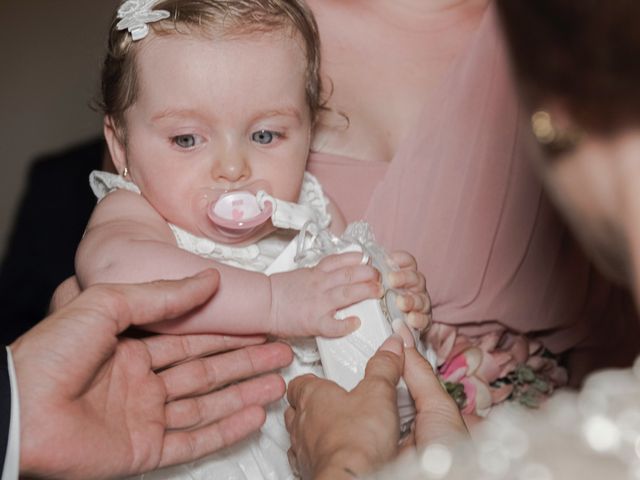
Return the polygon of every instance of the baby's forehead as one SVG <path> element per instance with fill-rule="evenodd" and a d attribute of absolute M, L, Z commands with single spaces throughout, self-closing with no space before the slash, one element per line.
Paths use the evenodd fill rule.
<path fill-rule="evenodd" d="M 241 68 L 245 56 L 249 57 L 262 55 L 262 59 L 251 66 L 253 70 L 259 70 L 268 64 L 279 60 L 286 59 L 291 63 L 292 71 L 296 73 L 306 74 L 306 54 L 303 44 L 293 40 L 287 31 L 275 31 L 266 33 L 252 32 L 237 33 L 220 35 L 213 35 L 204 31 L 199 35 L 175 30 L 150 34 L 140 46 L 135 56 L 137 66 L 145 64 L 149 67 L 160 65 L 171 58 L 173 62 L 203 57 L 210 61 L 224 61 L 226 51 L 235 56 L 234 61 L 228 66 L 231 71 L 236 71 Z"/>
<path fill-rule="evenodd" d="M 164 37 L 176 35 L 199 38 L 205 40 L 216 41 L 251 38 L 258 39 L 271 36 L 276 36 L 291 39 L 302 38 L 303 33 L 288 22 L 271 23 L 267 24 L 254 21 L 229 21 L 225 19 L 210 20 L 196 23 L 188 22 L 163 21 L 150 25 L 150 35 L 157 37 Z"/>
<path fill-rule="evenodd" d="M 301 48 L 283 36 L 247 36 L 215 40 L 187 35 L 174 34 L 149 36 L 148 41 L 137 56 L 138 105 L 146 109 L 190 109 L 197 108 L 225 111 L 239 114 L 244 110 L 278 111 L 296 108 L 302 116 L 309 110 L 306 94 L 306 66 Z"/>

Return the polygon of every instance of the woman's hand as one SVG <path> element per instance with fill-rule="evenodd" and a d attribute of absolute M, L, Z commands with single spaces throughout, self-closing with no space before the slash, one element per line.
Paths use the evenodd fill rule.
<path fill-rule="evenodd" d="M 81 293 L 81 290 L 76 276 L 75 275 L 68 278 L 59 285 L 55 290 L 49 305 L 49 313 L 53 313 L 67 304 L 75 298 Z"/>
<path fill-rule="evenodd" d="M 383 344 L 367 365 L 365 377 L 351 392 L 347 392 L 333 382 L 310 375 L 301 376 L 290 382 L 287 394 L 290 406 L 285 413 L 285 422 L 291 437 L 290 464 L 305 478 L 320 478 L 333 479 L 350 478 L 370 471 L 395 457 L 397 453 L 399 434 L 399 424 L 397 405 L 396 385 L 402 373 L 404 357 L 401 338 L 395 334 Z"/>
<path fill-rule="evenodd" d="M 413 256 L 405 251 L 395 251 L 390 256 L 391 258 L 399 268 L 398 270 L 390 273 L 388 279 L 391 287 L 403 291 L 403 294 L 398 296 L 396 302 L 399 309 L 407 314 L 407 323 L 412 327 L 418 330 L 424 330 L 428 327 L 432 320 L 432 311 L 431 300 L 426 288 L 426 280 L 423 274 L 418 270 L 417 262 Z"/>
<path fill-rule="evenodd" d="M 418 352 L 414 346 L 413 339 L 409 336 L 405 342 L 405 361 L 403 377 L 414 400 L 417 412 L 414 429 L 405 441 L 405 445 L 415 445 L 418 449 L 432 443 L 452 444 L 469 435 L 457 405 L 450 395 L 445 391 L 430 365 Z"/>
<path fill-rule="evenodd" d="M 413 338 L 409 334 L 403 343 L 397 335 L 390 337 L 369 361 L 364 378 L 353 391 L 347 392 L 332 382 L 309 375 L 296 378 L 289 384 L 288 397 L 291 406 L 285 413 L 285 422 L 291 437 L 290 463 L 299 470 L 303 478 L 348 479 L 374 470 L 395 457 L 398 451 L 399 423 L 397 408 L 396 384 L 402 372 L 406 383 L 415 401 L 417 412 L 415 427 L 409 437 L 403 440 L 403 448 L 414 447 L 421 448 L 432 443 L 451 444 L 467 437 L 468 433 L 457 406 L 441 385 L 427 361 L 414 348 Z"/>

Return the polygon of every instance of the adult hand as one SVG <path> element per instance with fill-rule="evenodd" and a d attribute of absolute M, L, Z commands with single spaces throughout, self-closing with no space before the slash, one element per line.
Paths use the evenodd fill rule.
<path fill-rule="evenodd" d="M 217 335 L 153 336 L 142 339 L 120 338 L 119 334 L 132 325 L 138 326 L 178 317 L 206 302 L 216 290 L 219 276 L 210 270 L 189 279 L 136 285 L 104 285 L 92 287 L 40 323 L 11 346 L 19 389 L 21 422 L 21 473 L 25 475 L 88 479 L 129 475 L 172 464 L 193 460 L 238 441 L 259 428 L 265 420 L 264 405 L 282 396 L 285 385 L 279 375 L 271 374 L 222 388 L 231 383 L 288 365 L 292 357 L 290 349 L 282 344 L 258 345 L 265 340 L 261 337 L 226 337 Z M 227 352 L 203 358 L 194 357 L 223 351 Z"/>
<path fill-rule="evenodd" d="M 287 395 L 291 406 L 285 411 L 285 422 L 291 437 L 290 461 L 294 470 L 298 469 L 303 478 L 324 478 L 331 479 L 350 478 L 372 470 L 396 456 L 399 437 L 399 424 L 397 405 L 396 385 L 402 373 L 404 356 L 401 337 L 391 336 L 368 362 L 364 378 L 351 392 L 347 392 L 333 382 L 310 375 L 301 376 L 289 383 Z"/>
<path fill-rule="evenodd" d="M 408 438 L 404 440 L 404 445 L 415 445 L 418 449 L 432 443 L 451 444 L 460 441 L 461 437 L 468 437 L 468 432 L 457 405 L 450 395 L 445 391 L 429 363 L 418 352 L 414 346 L 413 340 L 409 335 L 405 342 L 405 360 L 403 377 L 411 395 L 414 400 L 417 413 L 415 423 L 415 427 Z"/>
<path fill-rule="evenodd" d="M 407 337 L 404 342 L 394 335 L 384 343 L 368 363 L 364 379 L 349 394 L 333 382 L 308 375 L 294 379 L 289 385 L 287 396 L 291 406 L 285 413 L 285 420 L 291 439 L 290 463 L 297 466 L 303 478 L 347 479 L 374 470 L 396 456 L 398 451 L 399 421 L 397 411 L 396 385 L 402 373 L 416 405 L 417 414 L 414 430 L 403 442 L 403 448 L 414 446 L 420 448 L 432 443 L 452 444 L 467 436 L 467 431 L 456 404 L 443 388 L 430 366 L 414 347 L 413 339 L 408 332 L 402 332 Z"/>
<path fill-rule="evenodd" d="M 63 281 L 55 290 L 49 305 L 49 313 L 52 313 L 66 305 L 80 294 L 81 290 L 76 276 L 74 275 Z"/>

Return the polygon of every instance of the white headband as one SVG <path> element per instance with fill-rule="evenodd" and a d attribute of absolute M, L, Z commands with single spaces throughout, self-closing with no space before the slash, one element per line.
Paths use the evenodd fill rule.
<path fill-rule="evenodd" d="M 149 30 L 148 23 L 152 23 L 169 17 L 170 13 L 165 10 L 153 10 L 153 6 L 161 0 L 125 0 L 117 11 L 117 18 L 122 20 L 115 26 L 119 30 L 127 29 L 131 33 L 133 41 L 136 41 L 145 38 Z"/>

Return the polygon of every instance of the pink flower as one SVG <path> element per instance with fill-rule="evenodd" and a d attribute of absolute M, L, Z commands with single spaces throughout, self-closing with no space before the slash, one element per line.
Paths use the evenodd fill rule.
<path fill-rule="evenodd" d="M 438 371 L 441 378 L 446 385 L 460 397 L 455 399 L 461 404 L 462 413 L 486 416 L 494 405 L 512 397 L 529 406 L 536 406 L 557 387 L 567 384 L 567 371 L 558 365 L 555 359 L 547 355 L 539 341 L 531 341 L 525 336 L 512 333 L 506 330 L 496 331 L 475 337 L 461 335 L 453 325 L 435 324 L 427 334 L 427 341 L 436 352 L 438 360 Z"/>

